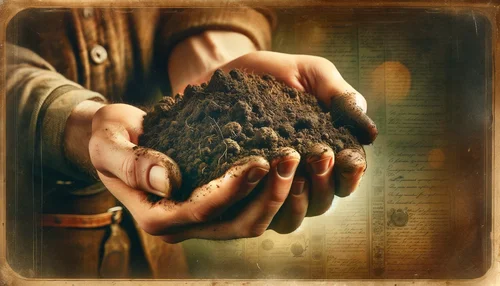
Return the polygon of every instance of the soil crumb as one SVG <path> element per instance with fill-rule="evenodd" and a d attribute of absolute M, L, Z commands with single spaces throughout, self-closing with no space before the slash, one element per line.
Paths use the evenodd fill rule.
<path fill-rule="evenodd" d="M 334 128 L 330 113 L 323 110 L 314 96 L 287 86 L 268 75 L 260 76 L 233 69 L 227 74 L 218 69 L 213 75 L 210 81 L 199 86 L 189 86 L 184 90 L 184 95 L 166 96 L 146 114 L 143 125 L 144 132 L 139 139 L 139 145 L 160 151 L 168 155 L 179 165 L 182 175 L 182 187 L 172 197 L 177 200 L 185 200 L 193 190 L 224 174 L 237 160 L 253 155 L 262 156 L 270 161 L 278 156 L 280 147 L 291 147 L 298 151 L 304 160 L 312 144 L 321 143 L 329 146 L 337 153 L 346 148 L 362 148 L 357 141 L 345 127 Z"/>

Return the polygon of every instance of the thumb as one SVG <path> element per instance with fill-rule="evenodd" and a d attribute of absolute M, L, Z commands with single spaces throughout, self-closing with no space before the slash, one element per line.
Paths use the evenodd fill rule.
<path fill-rule="evenodd" d="M 140 147 L 127 140 L 127 138 L 123 133 L 124 129 L 109 127 L 105 129 L 97 131 L 92 135 L 89 146 L 89 152 L 92 163 L 99 173 L 105 176 L 119 179 L 131 188 L 149 192 L 164 197 L 171 197 L 172 192 L 180 187 L 181 183 L 181 174 L 177 165 L 171 158 L 160 152 L 151 149 Z"/>

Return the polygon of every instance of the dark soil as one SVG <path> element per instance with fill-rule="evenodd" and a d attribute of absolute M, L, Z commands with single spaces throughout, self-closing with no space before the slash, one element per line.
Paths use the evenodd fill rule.
<path fill-rule="evenodd" d="M 209 83 L 198 86 L 189 86 L 185 89 L 184 96 L 164 97 L 144 118 L 144 133 L 139 139 L 139 145 L 160 151 L 168 155 L 179 165 L 182 175 L 182 188 L 174 195 L 174 199 L 185 200 L 193 190 L 224 174 L 237 160 L 252 155 L 260 155 L 270 160 L 279 155 L 279 147 L 292 147 L 305 158 L 311 146 L 319 142 L 329 145 L 337 153 L 346 148 L 361 148 L 358 142 L 346 128 L 334 128 L 330 114 L 322 109 L 314 96 L 289 87 L 279 82 L 269 75 L 259 76 L 234 70 L 227 74 L 217 69 Z"/>

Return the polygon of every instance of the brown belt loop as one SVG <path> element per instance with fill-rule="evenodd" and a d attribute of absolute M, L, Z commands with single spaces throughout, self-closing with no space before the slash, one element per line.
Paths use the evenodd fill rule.
<path fill-rule="evenodd" d="M 122 218 L 122 209 L 120 206 L 118 206 L 111 208 L 105 213 L 90 215 L 62 214 L 42 214 L 42 227 L 52 227 L 75 228 L 97 228 L 111 225 L 111 224 L 120 222 Z"/>

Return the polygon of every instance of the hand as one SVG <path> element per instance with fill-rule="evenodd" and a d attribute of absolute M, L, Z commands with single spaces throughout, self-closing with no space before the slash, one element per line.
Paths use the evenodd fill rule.
<path fill-rule="evenodd" d="M 222 69 L 227 72 L 232 69 L 237 68 L 260 74 L 270 74 L 286 84 L 299 90 L 308 92 L 316 96 L 321 103 L 330 108 L 334 124 L 341 126 L 349 126 L 351 131 L 362 144 L 371 144 L 378 134 L 377 128 L 371 119 L 366 115 L 367 103 L 363 96 L 344 80 L 332 62 L 323 58 L 303 55 L 292 55 L 270 52 L 253 52 L 238 58 L 223 66 Z M 335 155 L 330 147 L 319 144 L 311 149 L 306 160 L 308 164 L 306 174 L 296 176 L 293 183 L 291 193 L 271 224 L 271 228 L 281 233 L 288 233 L 300 226 L 304 216 L 314 216 L 322 214 L 330 208 L 335 194 L 340 197 L 346 197 L 357 188 L 366 168 L 365 154 L 363 149 L 346 149 Z"/>
<path fill-rule="evenodd" d="M 266 230 L 288 195 L 300 157 L 298 153 L 292 150 L 282 153 L 290 155 L 276 159 L 270 163 L 259 157 L 247 158 L 246 163 L 237 164 L 223 176 L 194 191 L 185 202 L 175 202 L 166 198 L 153 205 L 147 201 L 148 192 L 166 197 L 180 186 L 181 178 L 177 165 L 165 155 L 153 150 L 136 147 L 138 137 L 142 132 L 142 123 L 144 112 L 132 106 L 121 104 L 107 105 L 92 101 L 84 101 L 75 108 L 67 121 L 65 133 L 65 148 L 68 159 L 88 170 L 96 169 L 99 177 L 109 190 L 129 209 L 141 228 L 153 235 L 161 235 L 166 242 L 178 242 L 189 238 L 228 239 L 258 236 Z M 217 68 L 244 54 L 255 51 L 255 46 L 247 37 L 239 33 L 207 31 L 193 36 L 178 44 L 171 53 L 168 66 L 171 85 L 174 91 L 182 90 L 187 83 L 200 82 Z M 232 212 L 237 202 L 249 195 L 264 176 L 267 176 L 262 188 L 242 210 Z M 225 214 L 233 215 L 231 219 L 221 222 L 212 219 Z"/>
<path fill-rule="evenodd" d="M 177 189 L 181 184 L 181 177 L 177 164 L 164 154 L 150 149 L 137 147 L 138 138 L 142 131 L 142 123 L 144 112 L 132 106 L 123 104 L 113 104 L 99 108 L 92 117 L 92 131 L 89 141 L 89 156 L 101 180 L 114 196 L 126 206 L 142 229 L 153 235 L 160 235 L 165 241 L 173 243 L 192 238 L 219 239 L 228 239 L 257 236 L 262 234 L 267 228 L 287 197 L 300 157 L 296 151 L 290 151 L 286 157 L 277 159 L 270 163 L 260 157 L 252 157 L 234 165 L 225 175 L 193 191 L 192 195 L 185 202 L 176 202 L 168 199 L 169 194 Z M 212 220 L 222 215 L 238 201 L 249 195 L 262 178 L 267 175 L 263 188 L 244 208 L 228 220 L 222 221 Z M 148 192 L 166 197 L 157 203 L 153 204 L 147 200 Z"/>

